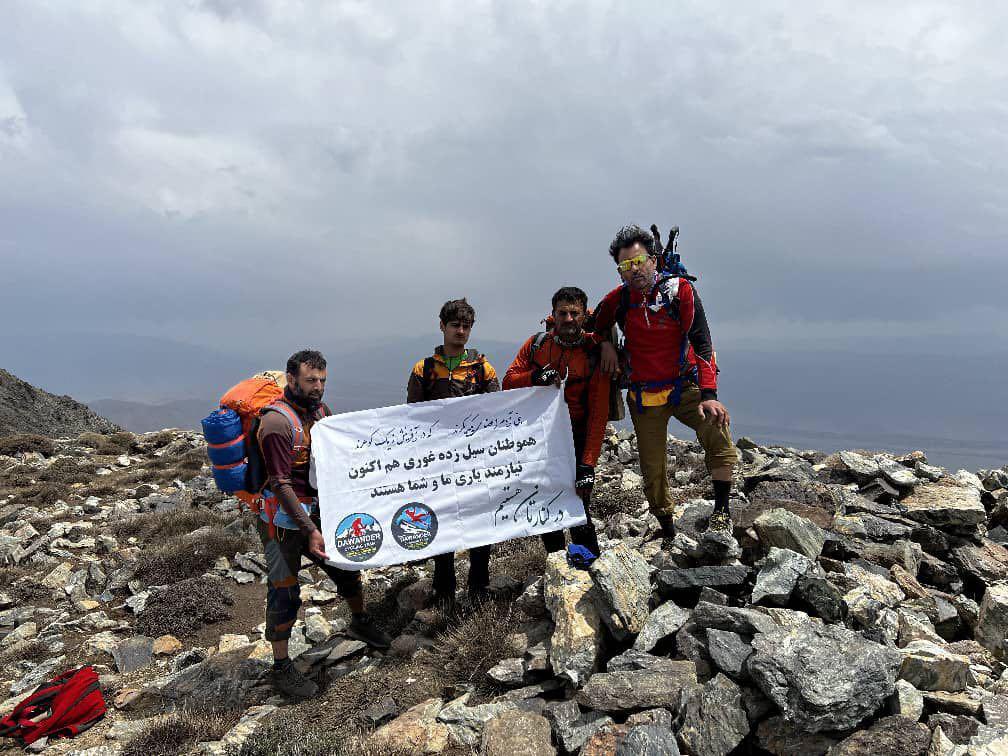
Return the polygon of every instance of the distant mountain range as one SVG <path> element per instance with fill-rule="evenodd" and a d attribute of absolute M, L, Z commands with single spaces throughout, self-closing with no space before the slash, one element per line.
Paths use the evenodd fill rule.
<path fill-rule="evenodd" d="M 1008 459 L 1008 353 L 865 354 L 801 350 L 779 352 L 727 349 L 719 351 L 720 395 L 732 413 L 734 434 L 810 448 L 924 448 L 946 467 L 1001 467 Z M 260 356 L 234 353 L 175 342 L 109 334 L 51 334 L 46 337 L 45 360 L 38 360 L 38 340 L 18 337 L 0 343 L 0 363 L 37 386 L 83 398 L 93 410 L 130 429 L 142 431 L 172 427 L 196 428 L 224 391 L 238 381 L 264 369 L 282 369 L 287 354 L 272 349 Z M 414 363 L 430 353 L 440 334 L 413 337 L 399 337 L 372 343 L 322 344 L 330 365 L 326 400 L 337 413 L 404 402 L 407 377 Z M 503 375 L 521 343 L 474 339 L 474 343 Z M 690 430 L 671 424 L 670 432 L 688 438 Z"/>

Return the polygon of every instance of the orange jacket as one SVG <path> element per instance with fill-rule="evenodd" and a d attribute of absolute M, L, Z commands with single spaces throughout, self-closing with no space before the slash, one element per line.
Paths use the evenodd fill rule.
<path fill-rule="evenodd" d="M 609 411 L 609 379 L 598 367 L 598 347 L 590 337 L 586 337 L 582 344 L 575 346 L 562 346 L 550 332 L 534 352 L 535 334 L 524 343 L 503 379 L 503 389 L 532 387 L 533 372 L 549 365 L 567 376 L 564 398 L 568 406 L 576 444 L 581 464 L 594 466 L 598 459 Z"/>

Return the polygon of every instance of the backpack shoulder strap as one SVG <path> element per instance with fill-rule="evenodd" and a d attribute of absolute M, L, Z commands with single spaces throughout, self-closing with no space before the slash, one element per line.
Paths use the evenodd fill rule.
<path fill-rule="evenodd" d="M 625 322 L 628 310 L 630 309 L 630 289 L 628 285 L 623 284 L 620 290 L 619 299 L 615 314 L 615 320 L 621 330 L 625 330 Z"/>
<path fill-rule="evenodd" d="M 292 448 L 296 451 L 304 448 L 304 431 L 302 423 L 296 412 L 291 406 L 281 399 L 267 406 L 263 411 L 277 411 L 284 415 L 290 423 L 292 431 Z"/>
<path fill-rule="evenodd" d="M 429 392 L 433 386 L 435 379 L 435 374 L 436 360 L 432 355 L 423 360 L 423 382 L 425 392 Z"/>
<path fill-rule="evenodd" d="M 546 331 L 539 333 L 535 336 L 531 346 L 530 357 L 533 357 L 542 346 L 550 334 Z"/>

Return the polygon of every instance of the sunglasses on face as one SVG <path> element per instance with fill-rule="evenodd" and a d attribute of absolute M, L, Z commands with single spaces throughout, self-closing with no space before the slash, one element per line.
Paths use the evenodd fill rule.
<path fill-rule="evenodd" d="M 645 254 L 641 254 L 639 255 L 617 263 L 617 268 L 619 272 L 623 273 L 631 271 L 635 267 L 642 267 L 649 257 Z"/>

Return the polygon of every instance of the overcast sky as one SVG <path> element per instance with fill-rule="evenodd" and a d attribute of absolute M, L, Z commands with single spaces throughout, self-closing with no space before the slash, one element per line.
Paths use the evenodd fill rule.
<path fill-rule="evenodd" d="M 618 282 L 606 246 L 624 222 L 682 226 L 681 252 L 699 281 L 718 348 L 818 346 L 856 350 L 982 352 L 1008 350 L 1008 105 L 1007 6 L 1000 2 L 517 2 L 299 2 L 280 0 L 6 1 L 0 23 L 0 318 L 32 333 L 65 330 L 152 335 L 206 345 L 226 334 L 242 350 L 333 340 L 334 332 L 374 339 L 432 332 L 441 301 L 466 294 L 478 309 L 477 334 L 510 341 L 532 332 L 559 284 L 580 284 L 594 301 Z"/>

